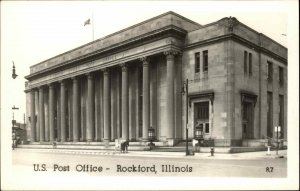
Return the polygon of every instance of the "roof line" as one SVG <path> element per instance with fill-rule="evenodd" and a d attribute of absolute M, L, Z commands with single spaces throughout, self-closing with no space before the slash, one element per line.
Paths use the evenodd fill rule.
<path fill-rule="evenodd" d="M 30 68 L 34 67 L 40 64 L 50 60 L 54 58 L 56 58 L 68 53 L 72 52 L 79 49 L 90 45 L 96 42 L 100 41 L 104 39 L 112 36 L 130 29 L 148 22 L 164 16 L 170 14 L 172 14 L 188 21 L 201 27 L 201 25 L 200 24 L 193 21 L 176 13 L 172 11 L 167 11 L 169 12 L 164 13 L 146 20 L 128 27 L 110 34 L 95 40 L 88 43 L 82 45 L 73 49 L 67 51 L 57 55 L 49 58 L 49 59 L 44 60 L 36 64 L 30 66 Z"/>

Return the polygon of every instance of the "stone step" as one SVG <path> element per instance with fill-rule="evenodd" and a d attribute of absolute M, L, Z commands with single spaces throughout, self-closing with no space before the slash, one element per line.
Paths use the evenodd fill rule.
<path fill-rule="evenodd" d="M 116 150 L 115 146 L 113 145 L 114 146 L 109 145 L 108 147 L 101 145 L 73 145 L 62 145 L 58 144 L 55 146 L 48 144 L 38 144 L 40 145 L 34 144 L 30 144 L 26 145 L 18 145 L 18 148 L 22 148 L 41 149 L 67 149 L 86 150 Z M 129 146 L 128 149 L 130 151 L 146 151 L 150 150 L 150 147 L 148 146 Z M 118 147 L 117 150 L 120 150 Z"/>

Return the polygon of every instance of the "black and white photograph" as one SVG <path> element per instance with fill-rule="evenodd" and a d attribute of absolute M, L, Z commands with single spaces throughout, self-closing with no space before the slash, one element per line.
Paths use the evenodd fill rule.
<path fill-rule="evenodd" d="M 295 0 L 285 1 L 220 1 L 1 1 L 1 190 L 225 190 L 295 190 L 299 188 L 299 2 Z"/>

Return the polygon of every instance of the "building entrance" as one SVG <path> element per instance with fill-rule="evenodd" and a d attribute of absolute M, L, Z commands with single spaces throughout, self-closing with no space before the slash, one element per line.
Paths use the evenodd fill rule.
<path fill-rule="evenodd" d="M 242 130 L 242 138 L 245 139 L 252 139 L 253 137 L 253 104 L 250 102 L 243 102 L 242 108 L 243 106 Z"/>
<path fill-rule="evenodd" d="M 202 127 L 203 131 L 203 134 L 208 134 L 209 132 L 209 102 L 207 101 L 203 102 L 199 102 L 194 104 L 194 130 L 196 126 L 198 126 Z"/>

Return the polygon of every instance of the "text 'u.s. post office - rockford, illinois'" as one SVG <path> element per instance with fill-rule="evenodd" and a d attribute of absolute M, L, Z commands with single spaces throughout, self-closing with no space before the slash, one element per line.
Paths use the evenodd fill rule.
<path fill-rule="evenodd" d="M 143 144 L 148 138 L 148 130 L 151 126 L 155 131 L 157 141 L 163 145 L 173 146 L 186 139 L 186 114 L 188 114 L 188 138 L 193 139 L 195 126 L 201 124 L 203 128 L 204 139 L 214 140 L 214 146 L 239 146 L 246 142 L 254 142 L 271 137 L 275 137 L 274 126 L 281 126 L 281 138 L 287 139 L 287 49 L 278 43 L 264 35 L 250 28 L 233 17 L 227 17 L 213 23 L 201 25 L 173 12 L 168 12 L 54 57 L 30 67 L 30 73 L 26 78 L 26 100 L 27 104 L 26 115 L 27 128 L 31 143 L 46 144 L 56 141 L 60 144 L 79 144 L 91 143 L 100 145 L 109 142 L 113 142 L 117 139 L 128 140 Z M 182 92 L 183 86 L 186 79 L 188 79 L 188 104 L 185 96 Z"/>

